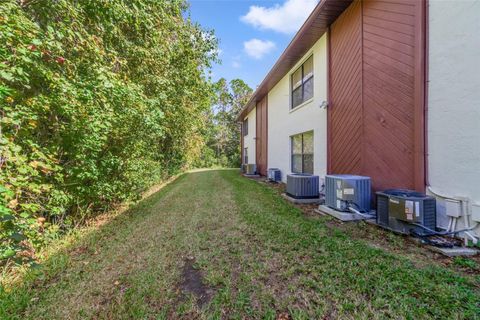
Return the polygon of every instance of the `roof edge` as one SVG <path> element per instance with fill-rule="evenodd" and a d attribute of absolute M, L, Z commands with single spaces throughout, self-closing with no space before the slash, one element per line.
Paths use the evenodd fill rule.
<path fill-rule="evenodd" d="M 242 121 L 249 112 L 255 107 L 257 102 L 263 98 L 288 72 L 326 32 L 328 28 L 354 0 L 321 0 L 316 6 L 292 39 L 289 44 L 252 95 L 248 102 L 242 109 L 237 116 L 237 121 Z"/>

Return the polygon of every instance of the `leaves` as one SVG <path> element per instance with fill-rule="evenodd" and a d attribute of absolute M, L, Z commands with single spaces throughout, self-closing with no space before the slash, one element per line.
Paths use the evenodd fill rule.
<path fill-rule="evenodd" d="M 207 135 L 209 139 L 201 160 L 206 163 L 229 167 L 238 167 L 240 164 L 240 133 L 238 124 L 236 118 L 241 109 L 247 102 L 253 91 L 242 79 L 235 79 L 228 82 L 223 78 L 214 84 L 215 92 L 211 114 L 207 115 L 210 126 Z"/>
<path fill-rule="evenodd" d="M 181 1 L 127 0 L 79 2 L 71 0 L 31 2 L 22 6 L 19 1 L 5 0 L 0 9 L 0 43 L 5 44 L 0 47 L 0 236 L 0 256 L 11 258 L 10 251 L 34 250 L 44 245 L 54 236 L 49 230 L 64 231 L 95 213 L 122 201 L 136 199 L 140 193 L 152 184 L 194 164 L 201 154 L 207 120 L 204 116 L 210 106 L 212 87 L 205 75 L 216 57 L 211 54 L 217 45 L 214 35 L 184 18 L 185 3 Z"/>

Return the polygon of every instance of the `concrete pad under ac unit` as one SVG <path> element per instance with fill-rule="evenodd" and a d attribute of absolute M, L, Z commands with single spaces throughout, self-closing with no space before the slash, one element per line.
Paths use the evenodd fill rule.
<path fill-rule="evenodd" d="M 250 178 L 260 178 L 261 176 L 257 174 L 241 174 L 245 177 Z"/>
<path fill-rule="evenodd" d="M 316 204 L 321 203 L 322 199 L 318 198 L 311 198 L 301 199 L 292 197 L 285 193 L 282 193 L 282 197 L 291 202 L 295 204 Z"/>
<path fill-rule="evenodd" d="M 426 246 L 431 250 L 437 252 L 449 257 L 466 256 L 472 256 L 477 255 L 479 251 L 477 249 L 464 247 L 459 247 L 447 248 L 431 246 Z"/>
<path fill-rule="evenodd" d="M 335 210 L 325 205 L 320 205 L 316 210 L 315 208 L 315 212 L 322 214 L 327 214 L 345 222 L 348 221 L 353 221 L 366 220 L 370 218 L 366 217 L 355 213 L 345 212 Z M 372 210 L 371 215 L 372 213 L 372 217 L 371 219 L 375 219 L 374 213 Z"/>

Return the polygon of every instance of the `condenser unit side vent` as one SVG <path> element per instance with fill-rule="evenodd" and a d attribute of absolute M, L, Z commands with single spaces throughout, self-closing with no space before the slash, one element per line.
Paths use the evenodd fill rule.
<path fill-rule="evenodd" d="M 389 220 L 389 214 L 388 209 L 389 201 L 388 197 L 383 197 L 377 196 L 377 202 L 376 200 L 377 208 L 377 212 L 376 210 L 377 218 L 377 223 L 383 226 L 388 226 Z"/>
<path fill-rule="evenodd" d="M 423 215 L 424 219 L 423 224 L 427 227 L 432 230 L 435 230 L 436 226 L 436 201 L 433 197 L 429 199 L 424 199 L 423 202 L 423 210 L 424 214 Z"/>

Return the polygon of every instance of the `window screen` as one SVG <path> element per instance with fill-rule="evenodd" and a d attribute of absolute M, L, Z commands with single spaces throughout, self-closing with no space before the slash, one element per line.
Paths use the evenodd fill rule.
<path fill-rule="evenodd" d="M 313 174 L 313 165 L 314 161 L 313 156 L 313 131 L 308 132 L 292 136 L 291 138 L 292 166 L 292 173 L 304 173 Z"/>
<path fill-rule="evenodd" d="M 291 95 L 292 99 L 291 108 L 294 108 L 299 105 L 313 97 L 313 56 L 311 56 L 292 74 L 291 79 L 291 86 L 292 90 Z"/>

